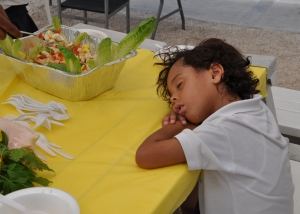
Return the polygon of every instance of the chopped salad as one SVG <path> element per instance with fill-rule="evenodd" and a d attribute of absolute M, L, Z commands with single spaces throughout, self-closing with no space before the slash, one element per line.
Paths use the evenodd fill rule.
<path fill-rule="evenodd" d="M 35 58 L 31 59 L 31 61 L 39 64 L 46 65 L 46 66 L 50 64 L 50 66 L 54 64 L 58 64 L 66 66 L 64 55 L 60 51 L 58 46 L 61 45 L 71 50 L 75 56 L 79 59 L 81 66 L 79 71 L 83 72 L 91 69 L 86 62 L 89 60 L 94 60 L 97 55 L 91 53 L 90 43 L 84 44 L 75 44 L 75 42 L 71 42 L 67 41 L 65 37 L 62 33 L 61 29 L 55 32 L 50 29 L 45 33 L 40 33 L 38 38 L 45 39 L 47 45 L 40 53 L 39 52 Z M 79 37 L 85 37 L 88 35 L 84 32 L 83 35 L 79 35 Z"/>
<path fill-rule="evenodd" d="M 95 53 L 92 53 L 90 43 L 82 44 L 83 40 L 89 35 L 85 32 L 78 35 L 75 41 L 68 41 L 63 33 L 60 22 L 57 16 L 53 16 L 53 27 L 45 32 L 38 35 L 39 38 L 44 40 L 46 44 L 38 43 L 31 49 L 27 55 L 21 51 L 21 40 L 19 39 L 13 40 L 8 34 L 5 40 L 0 40 L 0 48 L 2 48 L 6 54 L 14 57 L 57 69 L 73 74 L 81 74 L 81 73 L 101 66 L 110 62 L 124 57 L 129 54 L 131 50 L 136 50 L 139 45 L 151 34 L 155 27 L 156 21 L 156 17 L 151 17 L 141 22 L 134 28 L 121 40 L 119 44 L 112 43 L 111 38 L 105 38 L 99 43 Z"/>

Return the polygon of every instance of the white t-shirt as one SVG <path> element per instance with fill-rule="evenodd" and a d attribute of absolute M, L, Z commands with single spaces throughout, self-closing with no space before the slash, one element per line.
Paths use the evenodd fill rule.
<path fill-rule="evenodd" d="M 288 143 L 280 133 L 277 123 L 271 112 L 268 108 L 261 100 L 261 95 L 256 95 L 253 99 L 238 101 L 225 106 L 206 119 L 202 124 L 193 130 L 185 129 L 179 134 L 175 136 L 180 142 L 185 154 L 189 170 L 196 170 L 203 169 L 199 183 L 199 204 L 201 214 L 293 214 L 293 198 L 294 188 L 288 156 Z"/>
<path fill-rule="evenodd" d="M 0 0 L 0 3 L 4 9 L 6 9 L 10 7 L 11 6 L 19 5 L 28 4 L 29 2 L 29 0 Z"/>

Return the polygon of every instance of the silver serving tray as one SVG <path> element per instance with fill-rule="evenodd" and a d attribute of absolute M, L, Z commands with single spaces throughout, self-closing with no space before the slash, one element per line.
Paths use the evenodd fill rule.
<path fill-rule="evenodd" d="M 125 57 L 111 62 L 78 75 L 72 75 L 63 71 L 62 71 L 45 66 L 34 63 L 32 63 L 9 56 L 0 50 L 0 54 L 5 56 L 19 77 L 27 84 L 35 88 L 68 101 L 83 101 L 91 99 L 104 92 L 113 88 L 116 83 L 120 73 L 125 64 L 126 60 L 137 55 L 137 51 L 132 51 Z M 29 36 L 27 37 L 21 38 L 22 46 L 21 50 L 27 53 L 30 48 L 41 40 L 35 36 Z M 68 41 L 75 41 L 75 38 L 81 33 L 75 29 L 66 26 L 62 26 L 62 30 Z M 83 41 L 83 44 L 90 42 L 92 52 L 94 52 L 101 40 L 91 35 Z M 48 26 L 36 32 L 37 36 L 41 32 L 45 32 L 53 26 Z"/>

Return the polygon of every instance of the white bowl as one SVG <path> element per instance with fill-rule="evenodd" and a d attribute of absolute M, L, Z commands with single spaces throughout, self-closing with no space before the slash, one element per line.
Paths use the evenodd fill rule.
<path fill-rule="evenodd" d="M 77 29 L 78 31 L 83 33 L 84 32 L 85 32 L 89 35 L 93 36 L 100 39 L 100 40 L 104 40 L 103 39 L 108 37 L 107 34 L 106 34 L 103 32 L 98 30 L 92 29 Z"/>
<path fill-rule="evenodd" d="M 79 214 L 80 210 L 79 206 L 75 198 L 68 193 L 64 191 L 58 189 L 47 187 L 31 187 L 33 188 L 28 188 L 16 191 L 5 196 L 21 204 L 30 210 L 42 211 L 48 214 Z M 11 214 L 20 213 L 12 208 L 2 204 L 0 206 L 0 213 Z"/>

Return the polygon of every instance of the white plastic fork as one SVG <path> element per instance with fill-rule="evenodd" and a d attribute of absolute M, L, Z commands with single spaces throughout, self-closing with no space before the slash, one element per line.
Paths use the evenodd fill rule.
<path fill-rule="evenodd" d="M 45 40 L 41 38 L 37 35 L 36 34 L 24 31 L 20 31 L 22 34 L 35 36 L 36 37 L 45 45 L 49 44 L 53 44 L 53 43 L 45 41 Z"/>
<path fill-rule="evenodd" d="M 75 158 L 69 154 L 57 149 L 57 148 L 61 148 L 61 146 L 59 146 L 53 143 L 49 142 L 44 134 L 42 133 L 37 132 L 38 135 L 40 136 L 37 142 L 37 145 L 41 148 L 46 152 L 52 156 L 56 156 L 55 152 L 60 155 L 68 159 L 74 160 L 73 159 Z"/>

